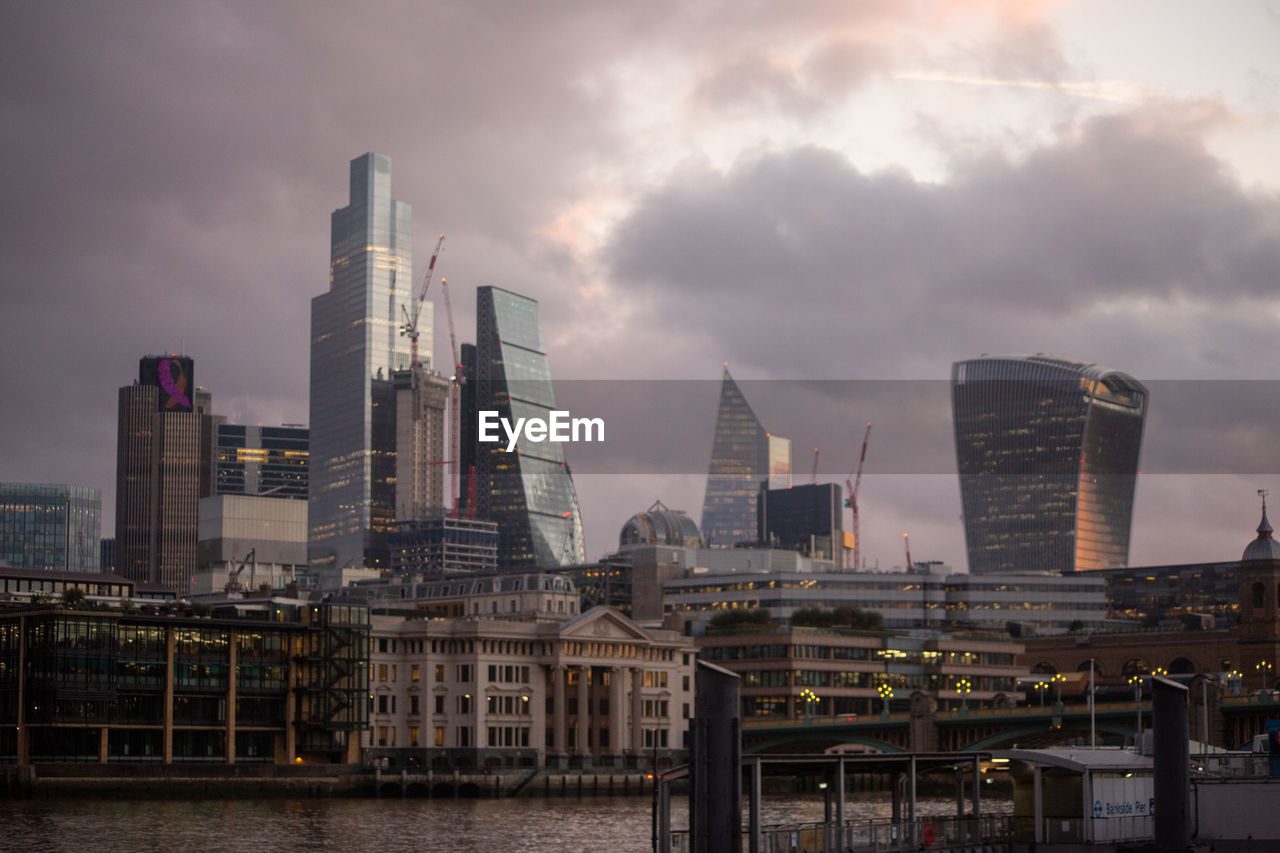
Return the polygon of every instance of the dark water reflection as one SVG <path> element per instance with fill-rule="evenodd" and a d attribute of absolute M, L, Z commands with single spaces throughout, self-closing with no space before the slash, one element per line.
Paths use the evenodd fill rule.
<path fill-rule="evenodd" d="M 0 832 L 0 850 L 45 851 L 263 851 L 341 850 L 346 851 L 554 851 L 558 853 L 644 853 L 651 849 L 650 799 L 640 797 L 602 798 L 575 799 L 441 800 L 221 800 L 187 801 L 51 800 L 9 801 L 3 805 L 4 825 Z M 821 821 L 824 806 L 821 797 L 767 797 L 762 817 L 766 823 Z M 889 817 L 890 805 L 887 793 L 861 793 L 847 803 L 847 820 Z M 954 801 L 933 799 L 921 801 L 919 814 L 954 814 Z M 685 800 L 672 799 L 673 825 L 680 828 L 688 824 Z M 984 812 L 1008 812 L 1008 800 L 984 802 Z"/>

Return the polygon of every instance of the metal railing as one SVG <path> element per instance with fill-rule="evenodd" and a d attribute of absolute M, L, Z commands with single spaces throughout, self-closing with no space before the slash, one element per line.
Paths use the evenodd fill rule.
<path fill-rule="evenodd" d="M 913 822 L 878 819 L 846 821 L 842 824 L 830 823 L 799 823 L 774 825 L 760 829 L 760 853 L 893 853 L 897 851 L 915 851 L 921 848 L 973 845 L 1010 840 L 1014 834 L 1014 819 L 1007 815 L 985 815 L 978 817 L 922 817 Z M 685 851 L 690 849 L 689 832 L 681 830 L 671 832 L 671 851 Z M 742 850 L 749 850 L 749 831 L 744 827 Z"/>

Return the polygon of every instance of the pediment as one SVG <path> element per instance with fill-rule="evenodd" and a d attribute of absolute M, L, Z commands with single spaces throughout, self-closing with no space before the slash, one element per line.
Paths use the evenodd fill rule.
<path fill-rule="evenodd" d="M 571 639 L 595 641 L 636 641 L 651 642 L 652 638 L 633 622 L 616 611 L 606 607 L 597 607 L 562 625 L 558 636 L 563 639 Z"/>

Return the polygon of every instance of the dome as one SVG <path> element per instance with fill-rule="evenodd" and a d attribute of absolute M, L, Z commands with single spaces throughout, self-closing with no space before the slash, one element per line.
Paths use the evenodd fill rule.
<path fill-rule="evenodd" d="M 1258 535 L 1246 548 L 1242 556 L 1242 561 L 1280 560 L 1280 543 L 1273 538 L 1273 530 L 1266 516 L 1265 497 L 1264 495 L 1262 510 L 1262 518 L 1257 530 Z"/>
<path fill-rule="evenodd" d="M 647 511 L 634 515 L 624 524 L 619 537 L 620 548 L 642 545 L 670 545 L 692 547 L 701 547 L 700 533 L 696 524 L 682 511 L 669 509 L 657 500 Z"/>

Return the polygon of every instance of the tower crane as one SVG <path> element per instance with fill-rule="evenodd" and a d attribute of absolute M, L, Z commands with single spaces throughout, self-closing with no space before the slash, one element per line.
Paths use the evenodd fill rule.
<path fill-rule="evenodd" d="M 441 288 L 448 324 L 454 369 L 450 384 L 450 398 L 449 403 L 451 412 L 450 435 L 450 458 L 452 462 L 452 470 L 449 475 L 451 504 L 455 517 L 460 517 L 459 496 L 459 487 L 462 474 L 460 466 L 460 387 L 465 382 L 459 347 L 457 342 L 449 292 L 446 279 L 442 277 Z"/>
<path fill-rule="evenodd" d="M 401 311 L 404 322 L 400 325 L 400 335 L 409 337 L 411 342 L 411 368 L 416 371 L 420 364 L 419 355 L 419 334 L 418 323 L 422 306 L 427 294 L 435 265 L 441 250 L 445 235 L 440 234 L 434 251 L 430 259 L 423 281 L 420 292 L 412 302 L 412 316 L 402 302 Z"/>
<path fill-rule="evenodd" d="M 855 474 L 846 479 L 846 487 L 848 494 L 844 504 L 850 508 L 853 541 L 852 568 L 856 570 L 861 568 L 860 555 L 860 547 L 859 512 L 857 497 L 866 456 L 871 426 L 871 422 L 867 422 L 859 459 Z"/>
<path fill-rule="evenodd" d="M 815 446 L 814 451 L 813 463 L 811 477 L 811 484 L 816 484 L 819 466 L 819 448 Z"/>
<path fill-rule="evenodd" d="M 904 532 L 903 535 L 904 539 L 904 543 L 906 563 L 905 567 L 907 571 L 910 571 L 913 564 L 911 559 L 908 533 Z"/>

